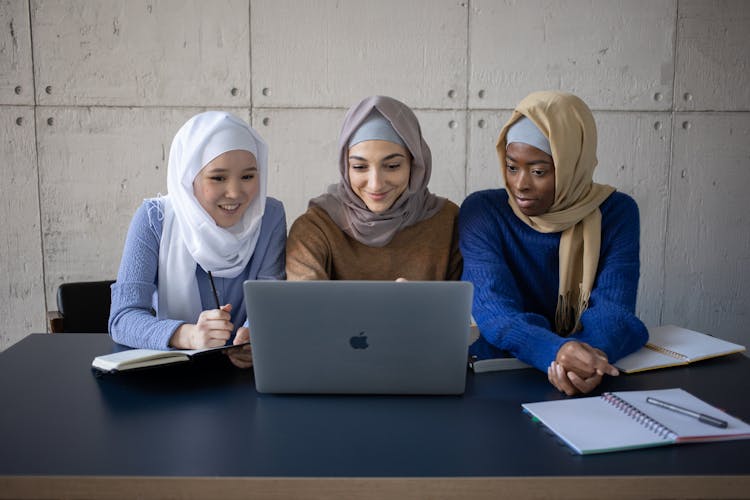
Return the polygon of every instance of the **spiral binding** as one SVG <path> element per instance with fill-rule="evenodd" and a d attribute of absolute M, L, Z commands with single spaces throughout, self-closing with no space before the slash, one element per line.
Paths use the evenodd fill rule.
<path fill-rule="evenodd" d="M 616 395 L 607 391 L 601 395 L 603 399 L 650 430 L 651 430 L 661 438 L 667 440 L 671 440 L 676 438 L 677 434 L 673 431 L 656 420 L 652 418 Z"/>
<path fill-rule="evenodd" d="M 658 346 L 646 343 L 645 347 L 652 350 L 672 357 L 680 360 L 687 361 L 688 357 L 677 352 Z"/>

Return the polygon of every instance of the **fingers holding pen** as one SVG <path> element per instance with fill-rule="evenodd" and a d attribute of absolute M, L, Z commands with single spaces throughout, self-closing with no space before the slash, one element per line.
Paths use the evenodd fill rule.
<path fill-rule="evenodd" d="M 230 316 L 231 304 L 227 304 L 219 309 L 206 310 L 201 313 L 196 324 L 197 343 L 205 347 L 218 347 L 225 344 L 230 337 L 234 329 Z"/>

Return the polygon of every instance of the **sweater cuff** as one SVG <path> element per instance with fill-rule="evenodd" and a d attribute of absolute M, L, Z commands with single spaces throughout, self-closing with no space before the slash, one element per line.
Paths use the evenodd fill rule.
<path fill-rule="evenodd" d="M 558 351 L 563 344 L 574 339 L 561 337 L 546 327 L 546 321 L 537 315 L 527 313 L 521 315 L 505 325 L 495 328 L 496 333 L 493 340 L 492 335 L 484 335 L 489 343 L 501 349 L 509 351 L 520 360 L 535 367 L 540 370 L 546 372 L 547 368 L 556 357 Z M 544 327 L 538 323 L 545 323 Z"/>

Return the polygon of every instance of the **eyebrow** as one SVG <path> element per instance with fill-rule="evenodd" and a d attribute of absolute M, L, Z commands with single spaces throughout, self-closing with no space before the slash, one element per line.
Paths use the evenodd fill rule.
<path fill-rule="evenodd" d="M 397 157 L 406 158 L 406 156 L 400 153 L 393 153 L 383 158 L 379 161 L 386 161 Z M 369 161 L 368 159 L 363 157 L 352 155 L 353 156 L 349 156 L 349 160 Z"/>
<path fill-rule="evenodd" d="M 229 171 L 229 169 L 221 167 L 216 167 L 208 170 L 208 172 L 217 173 L 223 173 Z M 247 166 L 242 169 L 243 172 L 248 171 L 258 170 L 258 168 L 255 164 L 251 166 Z"/>
<path fill-rule="evenodd" d="M 530 166 L 542 164 L 545 165 L 553 165 L 553 162 L 550 161 L 545 159 L 541 159 L 539 160 L 535 160 L 527 162 L 525 163 L 528 165 L 532 165 Z M 506 153 L 506 159 L 516 163 L 519 161 Z"/>

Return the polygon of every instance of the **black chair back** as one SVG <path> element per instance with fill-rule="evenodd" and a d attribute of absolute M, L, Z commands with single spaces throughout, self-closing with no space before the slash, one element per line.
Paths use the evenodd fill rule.
<path fill-rule="evenodd" d="M 59 287 L 57 293 L 57 303 L 58 309 L 63 318 L 63 333 L 108 333 L 108 321 L 111 303 L 111 292 L 110 288 L 115 280 L 104 280 L 106 281 L 62 283 Z"/>

